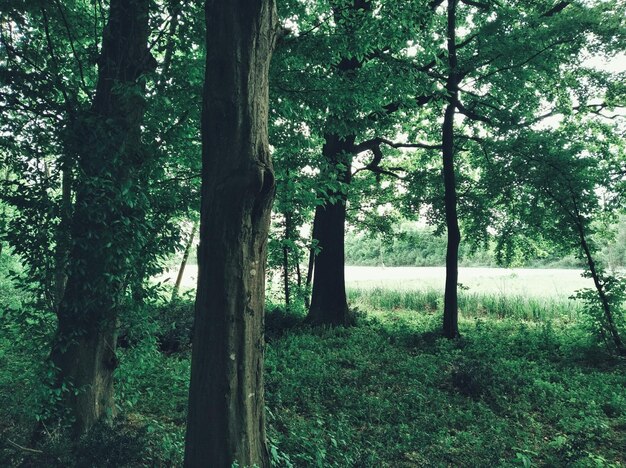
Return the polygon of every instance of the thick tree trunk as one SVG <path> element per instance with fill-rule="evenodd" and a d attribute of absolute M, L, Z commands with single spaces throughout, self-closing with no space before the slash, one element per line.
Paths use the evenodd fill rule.
<path fill-rule="evenodd" d="M 328 200 L 325 205 L 316 209 L 314 223 L 314 237 L 318 242 L 320 250 L 315 260 L 315 273 L 313 277 L 313 285 L 311 303 L 307 317 L 308 322 L 317 325 L 350 325 L 354 323 L 354 318 L 348 307 L 345 288 L 345 255 L 344 248 L 346 209 L 347 196 L 343 193 L 329 193 L 338 200 L 333 202 Z M 351 165 L 356 135 L 340 136 L 333 132 L 333 122 L 336 118 L 331 116 L 328 123 L 328 132 L 325 136 L 323 155 L 331 168 L 337 172 L 337 180 L 347 184 L 351 182 Z M 362 63 L 355 55 L 342 58 L 335 68 L 338 75 L 342 75 L 345 79 L 350 80 L 353 73 L 362 67 Z M 372 12 L 372 2 L 368 0 L 353 0 L 348 7 L 352 12 L 363 11 Z M 346 13 L 346 8 L 335 5 L 332 10 L 338 25 Z M 349 23 L 343 32 L 349 37 L 354 34 L 354 25 Z"/>
<path fill-rule="evenodd" d="M 172 294 L 171 301 L 174 301 L 178 295 L 184 274 L 185 268 L 190 255 L 197 230 L 198 226 L 198 222 L 194 222 L 190 235 L 186 244 L 178 274 L 175 283 Z"/>
<path fill-rule="evenodd" d="M 350 325 L 354 323 L 354 318 L 348 307 L 345 286 L 345 252 L 344 248 L 346 209 L 346 195 L 339 193 L 334 193 L 338 200 L 334 202 L 329 201 L 323 206 L 316 207 L 314 223 L 314 235 L 320 249 L 315 259 L 315 272 L 313 276 L 313 286 L 311 303 L 307 318 L 308 322 L 317 325 Z M 354 137 L 342 139 L 335 135 L 326 135 L 326 142 L 323 149 L 323 154 L 332 164 L 334 168 L 341 164 L 345 167 L 338 175 L 338 180 L 349 184 L 351 175 L 351 159 L 354 141 Z"/>
<path fill-rule="evenodd" d="M 206 1 L 207 52 L 202 124 L 203 158 L 198 290 L 196 298 L 191 380 L 184 466 L 230 468 L 235 461 L 241 466 L 269 467 L 269 458 L 266 445 L 263 377 L 265 264 L 267 239 L 275 184 L 267 137 L 269 64 L 278 29 L 274 0 L 234 0 L 227 2 Z"/>
<path fill-rule="evenodd" d="M 156 65 L 147 48 L 148 32 L 148 0 L 111 0 L 108 24 L 105 30 L 96 92 L 91 110 L 77 125 L 75 139 L 80 177 L 76 181 L 76 200 L 71 225 L 72 248 L 68 268 L 67 284 L 58 311 L 58 328 L 51 355 L 53 361 L 59 371 L 57 385 L 61 388 L 64 406 L 72 419 L 74 431 L 78 434 L 86 432 L 98 419 L 114 415 L 113 374 L 117 361 L 115 355 L 117 314 L 129 265 L 133 265 L 136 259 L 137 236 L 141 233 L 142 211 L 137 208 L 139 172 L 144 162 L 140 139 L 144 105 L 142 95 L 143 87 L 137 79 Z"/>
<path fill-rule="evenodd" d="M 446 270 L 444 305 L 443 334 L 448 338 L 455 338 L 459 336 L 458 325 L 458 300 L 457 296 L 458 276 L 458 255 L 460 240 L 460 232 L 457 211 L 457 199 L 454 160 L 454 119 L 456 103 L 458 96 L 458 78 L 455 37 L 456 19 L 456 0 L 448 0 L 448 27 L 449 75 L 446 86 L 451 101 L 446 107 L 442 131 L 444 195 L 447 233 Z"/>

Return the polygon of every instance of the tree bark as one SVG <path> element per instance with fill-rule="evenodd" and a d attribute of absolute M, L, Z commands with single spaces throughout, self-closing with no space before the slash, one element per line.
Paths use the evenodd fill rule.
<path fill-rule="evenodd" d="M 314 226 L 314 235 L 320 249 L 315 259 L 315 272 L 313 276 L 313 286 L 311 303 L 307 317 L 308 322 L 317 325 L 350 325 L 354 323 L 354 318 L 348 307 L 345 286 L 345 243 L 346 195 L 341 193 L 331 193 L 337 200 L 333 202 L 329 201 L 323 206 L 318 206 L 315 213 Z M 346 184 L 350 182 L 351 174 L 351 159 L 355 137 L 344 139 L 332 134 L 325 137 L 326 141 L 323 150 L 324 157 L 331 162 L 331 167 L 336 167 L 341 163 L 344 167 L 338 175 L 338 180 Z"/>
<path fill-rule="evenodd" d="M 234 461 L 241 466 L 269 467 L 269 457 L 266 445 L 263 376 L 265 267 L 267 240 L 275 183 L 267 136 L 269 64 L 279 28 L 274 0 L 234 0 L 227 2 L 206 1 L 207 53 L 202 118 L 203 156 L 198 288 L 196 297 L 191 379 L 185 453 L 185 467 L 230 468 Z"/>
<path fill-rule="evenodd" d="M 457 0 L 448 0 L 448 45 L 449 75 L 447 80 L 446 87 L 450 101 L 446 108 L 442 130 L 444 197 L 447 232 L 446 273 L 444 304 L 443 333 L 448 338 L 455 338 L 459 336 L 458 325 L 458 299 L 457 295 L 458 277 L 458 255 L 460 240 L 460 233 L 457 210 L 457 199 L 454 160 L 454 119 L 456 103 L 458 99 L 458 77 L 455 36 L 456 28 L 456 6 Z"/>
<path fill-rule="evenodd" d="M 186 266 L 193 244 L 198 226 L 198 222 L 194 222 L 191 232 L 186 245 L 177 277 L 175 283 L 172 294 L 171 301 L 174 301 L 178 295 L 184 274 Z"/>
<path fill-rule="evenodd" d="M 138 191 L 137 184 L 145 156 L 141 149 L 141 123 L 144 111 L 143 87 L 139 79 L 142 74 L 153 69 L 156 63 L 148 51 L 148 0 L 111 0 L 108 23 L 104 33 L 102 51 L 98 64 L 98 78 L 95 96 L 90 110 L 77 124 L 74 139 L 79 157 L 77 163 L 79 177 L 76 182 L 76 201 L 71 222 L 72 249 L 68 266 L 68 277 L 64 295 L 58 309 L 58 327 L 51 355 L 58 372 L 57 386 L 62 389 L 62 403 L 72 420 L 74 432 L 80 434 L 88 431 L 97 420 L 114 415 L 113 373 L 117 363 L 115 352 L 118 308 L 122 297 L 124 280 L 128 275 L 128 269 L 136 260 L 137 235 L 141 232 L 143 212 L 137 208 Z"/>
<path fill-rule="evenodd" d="M 283 279 L 284 283 L 285 303 L 286 309 L 289 310 L 290 306 L 290 295 L 289 272 L 289 247 L 285 244 L 283 247 Z M 291 237 L 291 214 L 285 214 L 285 240 L 288 241 Z"/>

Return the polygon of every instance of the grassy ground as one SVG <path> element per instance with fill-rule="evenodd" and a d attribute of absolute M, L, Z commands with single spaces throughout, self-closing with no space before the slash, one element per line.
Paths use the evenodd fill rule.
<path fill-rule="evenodd" d="M 462 321 L 463 339 L 455 344 L 438 337 L 439 316 L 403 311 L 370 313 L 362 318 L 359 326 L 348 330 L 295 330 L 269 344 L 267 378 L 268 404 L 271 410 L 270 435 L 296 466 L 369 466 L 373 467 L 460 466 L 619 466 L 626 462 L 623 450 L 626 445 L 626 404 L 624 366 L 604 359 L 589 347 L 585 334 L 575 327 L 525 324 L 510 319 L 498 320 L 471 319 Z"/>
<path fill-rule="evenodd" d="M 461 339 L 453 343 L 438 336 L 440 320 L 438 297 L 435 293 L 379 290 L 351 290 L 351 301 L 359 307 L 358 326 L 346 329 L 311 329 L 302 324 L 301 316 L 272 312 L 267 317 L 266 392 L 270 449 L 275 466 L 316 467 L 548 466 L 553 467 L 626 466 L 626 363 L 609 357 L 593 341 L 569 302 L 535 303 L 527 299 L 469 295 L 462 299 Z M 42 406 L 37 387 L 36 362 L 44 351 L 29 343 L 30 331 L 23 335 L 18 347 L 14 343 L 21 331 L 17 325 L 0 338 L 0 466 L 14 466 L 26 460 L 28 466 L 179 466 L 182 460 L 189 364 L 190 303 L 183 303 L 139 312 L 127 319 L 116 382 L 121 421 L 112 429 L 100 428 L 80 442 L 76 455 L 68 456 L 68 440 L 51 429 L 52 437 L 37 447 L 43 454 L 25 453 L 7 441 L 30 446 L 27 429 Z"/>

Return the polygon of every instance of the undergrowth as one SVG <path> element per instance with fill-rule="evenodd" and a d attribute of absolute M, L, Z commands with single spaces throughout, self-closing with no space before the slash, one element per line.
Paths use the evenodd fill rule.
<path fill-rule="evenodd" d="M 303 323 L 303 315 L 272 307 L 267 315 L 266 394 L 269 447 L 274 466 L 317 467 L 546 466 L 555 467 L 620 466 L 626 465 L 626 364 L 606 354 L 569 309 L 541 310 L 537 314 L 503 305 L 484 305 L 482 311 L 470 315 L 471 301 L 462 302 L 461 340 L 449 341 L 440 337 L 438 303 L 425 294 L 371 293 L 351 291 L 351 297 L 365 312 L 359 313 L 355 328 L 310 328 Z M 78 442 L 50 428 L 50 434 L 37 444 L 30 439 L 36 397 L 23 398 L 19 395 L 38 395 L 38 377 L 35 370 L 40 351 L 29 353 L 29 335 L 23 335 L 18 347 L 0 336 L 0 466 L 180 466 L 182 462 L 190 361 L 189 342 L 192 307 L 187 301 L 129 314 L 124 325 L 126 343 L 121 347 L 116 387 L 119 418 L 113 427 L 99 426 Z M 30 453 L 17 445 L 38 451 Z"/>

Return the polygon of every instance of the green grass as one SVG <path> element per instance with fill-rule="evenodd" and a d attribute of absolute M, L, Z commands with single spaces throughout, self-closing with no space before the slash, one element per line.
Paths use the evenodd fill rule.
<path fill-rule="evenodd" d="M 515 320 L 471 319 L 462 321 L 463 339 L 455 343 L 438 337 L 439 316 L 396 311 L 367 314 L 355 328 L 330 330 L 299 329 L 269 344 L 267 355 L 267 402 L 271 411 L 269 435 L 295 466 L 368 466 L 375 467 L 452 466 L 523 466 L 525 461 L 540 466 L 608 466 L 625 462 L 623 448 L 626 444 L 626 405 L 624 365 L 607 359 L 587 341 L 587 333 L 575 326 L 554 327 L 549 324 L 519 324 Z"/>
<path fill-rule="evenodd" d="M 574 321 L 580 318 L 582 307 L 579 302 L 565 298 L 550 298 L 531 296 L 496 294 L 475 293 L 460 291 L 458 298 L 460 315 L 469 318 L 487 317 L 496 319 L 511 318 L 526 321 L 543 321 L 547 320 Z M 424 290 L 391 289 L 379 287 L 367 288 L 348 288 L 348 299 L 352 305 L 365 310 L 389 311 L 400 310 L 431 313 L 443 309 L 443 296 L 441 291 L 433 289 Z"/>
<path fill-rule="evenodd" d="M 305 327 L 300 316 L 275 312 L 267 315 L 266 398 L 270 451 L 276 466 L 313 467 L 468 467 L 491 466 L 608 467 L 626 465 L 626 364 L 603 353 L 566 303 L 535 304 L 531 300 L 469 295 L 462 297 L 461 340 L 452 342 L 440 337 L 439 294 L 402 291 L 350 291 L 350 297 L 361 309 L 356 327 L 331 329 Z M 160 328 L 186 327 L 190 304 L 181 303 L 151 311 L 152 325 L 135 317 L 129 324 L 129 346 L 121 350 L 116 385 L 121 422 L 112 429 L 102 429 L 80 441 L 76 455 L 68 456 L 67 440 L 60 436 L 39 446 L 44 452 L 33 466 L 180 466 L 182 460 L 190 359 L 187 345 L 163 353 L 151 332 Z M 0 466 L 14 466 L 27 455 L 15 449 L 6 439 L 28 446 L 28 412 L 35 412 L 34 403 L 16 398 L 18 394 L 37 394 L 37 378 L 30 369 L 41 352 L 26 353 L 29 335 L 23 335 L 24 342 L 14 350 L 5 340 L 0 355 L 0 390 L 5 393 L 0 411 Z M 175 337 L 187 336 L 182 329 Z"/>

